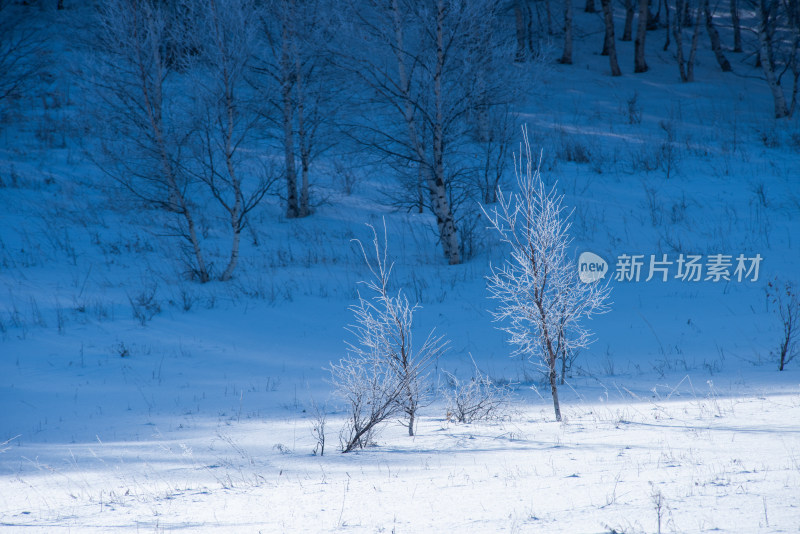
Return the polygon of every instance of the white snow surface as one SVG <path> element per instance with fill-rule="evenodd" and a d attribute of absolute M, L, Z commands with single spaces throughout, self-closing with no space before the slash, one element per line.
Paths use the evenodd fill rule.
<path fill-rule="evenodd" d="M 556 422 L 541 370 L 516 358 L 491 319 L 484 281 L 490 263 L 502 261 L 503 247 L 478 223 L 477 254 L 460 266 L 446 266 L 436 242 L 432 216 L 397 212 L 381 204 L 378 189 L 390 182 L 373 172 L 362 177 L 354 194 L 346 196 L 323 160 L 314 175 L 317 197 L 327 199 L 308 220 L 284 220 L 279 199 L 270 199 L 254 215 L 234 281 L 201 285 L 183 278 L 173 240 L 160 234 L 154 217 L 112 205 L 95 185 L 104 179 L 85 157 L 69 117 L 81 111 L 68 76 L 44 82 L 38 93 L 18 100 L 0 128 L 0 404 L 0 532 L 545 532 L 549 533 L 800 532 L 800 358 L 779 373 L 774 355 L 782 333 L 778 318 L 767 306 L 763 286 L 773 277 L 798 280 L 800 217 L 800 126 L 797 119 L 775 123 L 769 91 L 750 60 L 732 55 L 736 75 L 719 73 L 709 50 L 700 50 L 695 83 L 683 84 L 658 32 L 648 37 L 650 73 L 632 75 L 632 43 L 618 43 L 623 77 L 609 78 L 598 38 L 577 47 L 574 66 L 551 65 L 520 114 L 543 153 L 542 176 L 564 193 L 572 215 L 575 254 L 588 249 L 613 264 L 620 254 L 761 255 L 764 259 L 756 282 L 612 282 L 612 311 L 589 322 L 598 340 L 579 356 L 561 393 L 563 422 Z M 415 438 L 392 421 L 383 428 L 374 447 L 343 455 L 336 449 L 345 411 L 327 381 L 326 365 L 343 357 L 358 282 L 368 274 L 350 240 L 370 237 L 365 223 L 381 225 L 386 220 L 396 285 L 422 306 L 414 318 L 421 337 L 433 328 L 453 342 L 429 377 L 435 388 L 447 388 L 443 370 L 468 378 L 473 365 L 514 388 L 513 402 L 499 419 L 465 425 L 449 421 L 440 395 L 423 409 Z M 152 290 L 161 310 L 143 324 L 133 318 L 130 300 Z M 314 455 L 312 404 L 328 411 L 325 455 Z M 566 162 L 563 151 L 578 144 L 590 153 L 589 163 Z M 217 264 L 225 261 L 225 236 L 210 233 Z M 641 123 L 628 121 L 631 104 L 641 111 Z"/>

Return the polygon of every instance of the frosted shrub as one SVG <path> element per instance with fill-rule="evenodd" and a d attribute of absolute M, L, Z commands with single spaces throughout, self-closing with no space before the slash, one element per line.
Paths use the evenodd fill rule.
<path fill-rule="evenodd" d="M 507 385 L 498 383 L 482 372 L 476 366 L 473 376 L 466 380 L 461 380 L 449 373 L 445 373 L 447 377 L 449 387 L 442 392 L 446 402 L 446 410 L 447 420 L 459 423 L 469 423 L 500 418 L 504 415 L 506 409 L 510 403 L 511 388 Z"/>
<path fill-rule="evenodd" d="M 413 437 L 418 408 L 425 402 L 428 389 L 426 369 L 438 358 L 447 347 L 447 342 L 432 331 L 421 346 L 414 346 L 412 330 L 413 314 L 419 307 L 411 305 L 402 291 L 389 293 L 389 279 L 393 265 L 388 261 L 385 227 L 383 244 L 379 242 L 376 231 L 372 227 L 373 237 L 374 261 L 370 259 L 361 242 L 356 241 L 372 276 L 369 280 L 361 282 L 369 298 L 359 292 L 358 303 L 350 308 L 356 320 L 348 329 L 356 339 L 348 344 L 348 355 L 330 367 L 334 389 L 347 402 L 348 420 L 340 435 L 343 453 L 369 445 L 377 426 L 389 418 L 399 415 L 404 416 L 409 435 Z"/>

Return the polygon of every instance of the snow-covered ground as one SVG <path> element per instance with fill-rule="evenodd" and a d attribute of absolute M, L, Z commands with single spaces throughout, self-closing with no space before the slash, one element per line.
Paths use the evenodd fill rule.
<path fill-rule="evenodd" d="M 613 270 L 620 255 L 645 255 L 641 281 L 612 281 L 612 312 L 590 321 L 598 341 L 579 356 L 561 393 L 564 422 L 555 422 L 549 393 L 536 367 L 508 356 L 511 350 L 492 322 L 483 278 L 504 253 L 492 234 L 478 230 L 475 256 L 460 266 L 445 266 L 434 237 L 431 216 L 396 212 L 378 203 L 380 176 L 362 177 L 353 195 L 345 194 L 335 175 L 318 174 L 317 193 L 328 200 L 309 219 L 286 221 L 275 198 L 255 212 L 235 281 L 201 285 L 183 279 L 173 241 L 160 235 L 152 217 L 111 205 L 94 184 L 103 179 L 82 153 L 70 117 L 79 110 L 70 80 L 62 76 L 16 104 L 0 133 L 0 532 L 210 531 L 229 532 L 798 532 L 800 521 L 800 360 L 779 374 L 774 354 L 782 326 L 767 306 L 764 287 L 769 279 L 798 279 L 800 220 L 800 124 L 771 121 L 772 100 L 759 72 L 734 55 L 735 74 L 720 74 L 709 51 L 700 51 L 696 83 L 681 84 L 671 57 L 653 37 L 649 44 L 650 73 L 609 78 L 605 59 L 579 47 L 574 66 L 553 65 L 531 93 L 522 115 L 543 155 L 543 179 L 558 185 L 571 209 L 576 251 L 589 250 L 605 258 Z M 336 449 L 344 416 L 339 399 L 332 396 L 326 366 L 343 356 L 358 281 L 368 274 L 350 240 L 370 236 L 366 224 L 386 220 L 397 285 L 422 306 L 414 320 L 422 333 L 434 328 L 453 342 L 430 376 L 435 387 L 447 388 L 444 371 L 468 378 L 474 361 L 490 377 L 513 385 L 513 401 L 500 419 L 464 425 L 447 421 L 441 397 L 423 409 L 416 438 L 397 425 L 386 425 L 375 447 L 344 455 Z M 681 254 L 762 256 L 758 280 L 690 282 L 678 279 L 645 281 L 650 254 L 676 262 Z M 325 456 L 314 455 L 314 405 L 327 411 Z M 622 67 L 632 65 L 632 43 L 619 43 Z M 214 259 L 224 262 L 224 235 Z"/>

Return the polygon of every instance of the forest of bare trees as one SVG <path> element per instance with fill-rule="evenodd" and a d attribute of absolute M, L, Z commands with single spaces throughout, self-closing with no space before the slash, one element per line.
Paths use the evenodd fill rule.
<path fill-rule="evenodd" d="M 758 72 L 769 88 L 777 120 L 796 114 L 800 61 L 800 0 L 736 0 L 714 3 L 704 0 L 610 0 L 575 2 L 548 0 L 223 0 L 111 0 L 88 5 L 60 1 L 52 16 L 63 17 L 76 29 L 69 45 L 87 52 L 92 61 L 72 67 L 69 75 L 79 79 L 85 119 L 87 154 L 113 183 L 107 190 L 159 212 L 166 230 L 182 248 L 185 274 L 200 282 L 235 278 L 241 238 L 253 209 L 268 196 L 280 197 L 286 219 L 308 217 L 316 208 L 315 177 L 336 172 L 361 174 L 378 172 L 383 177 L 385 202 L 394 208 L 431 214 L 444 262 L 458 265 L 472 253 L 469 240 L 479 204 L 495 203 L 498 187 L 508 174 L 509 149 L 521 122 L 516 113 L 543 75 L 558 76 L 553 63 L 571 69 L 577 61 L 607 61 L 610 76 L 643 75 L 653 68 L 646 55 L 656 41 L 674 61 L 674 79 L 689 83 L 695 80 L 698 51 L 708 47 L 720 72 Z M 48 46 L 30 15 L 49 10 L 48 3 L 0 1 L 0 105 L 41 73 Z M 210 265 L 205 238 L 210 225 L 228 240 L 225 265 Z M 598 32 L 575 32 L 576 21 L 602 29 Z M 621 64 L 619 50 L 632 51 L 633 65 Z"/>

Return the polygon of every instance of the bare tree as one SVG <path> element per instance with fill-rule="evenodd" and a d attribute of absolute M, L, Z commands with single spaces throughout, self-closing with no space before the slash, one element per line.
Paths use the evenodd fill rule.
<path fill-rule="evenodd" d="M 759 44 L 759 60 L 767 83 L 773 96 L 775 118 L 792 117 L 796 107 L 798 90 L 800 86 L 800 2 L 793 0 L 782 2 L 775 0 L 754 0 L 758 22 L 757 32 Z M 792 78 L 791 89 L 788 103 L 783 88 L 783 77 L 788 74 Z"/>
<path fill-rule="evenodd" d="M 312 424 L 311 433 L 317 442 L 311 454 L 315 455 L 324 456 L 326 440 L 326 433 L 325 429 L 327 422 L 327 414 L 326 407 L 320 407 L 316 402 L 312 400 L 311 405 L 311 410 Z"/>
<path fill-rule="evenodd" d="M 686 69 L 687 71 L 687 81 L 694 81 L 694 69 L 696 61 L 696 55 L 698 47 L 701 24 L 702 11 L 698 6 L 694 23 L 694 29 L 692 38 L 691 47 Z"/>
<path fill-rule="evenodd" d="M 768 302 L 779 315 L 783 329 L 783 334 L 778 352 L 779 360 L 779 370 L 783 371 L 786 364 L 796 357 L 799 352 L 798 348 L 797 337 L 800 330 L 800 295 L 792 282 L 785 282 L 781 283 L 776 279 L 768 283 L 766 290 Z"/>
<path fill-rule="evenodd" d="M 620 76 L 621 74 L 617 58 L 615 38 L 613 7 L 612 0 L 601 0 L 605 26 L 604 43 L 602 55 L 608 55 L 612 76 Z"/>
<path fill-rule="evenodd" d="M 475 175 L 476 187 L 480 194 L 481 201 L 486 204 L 491 204 L 497 202 L 497 193 L 504 176 L 512 138 L 517 127 L 516 122 L 510 112 L 498 113 L 480 113 L 484 110 L 479 109 L 474 136 L 479 151 L 477 152 L 479 159 L 476 163 Z"/>
<path fill-rule="evenodd" d="M 341 32 L 354 40 L 343 44 L 339 60 L 352 74 L 356 85 L 371 90 L 353 101 L 352 121 L 346 128 L 354 141 L 405 174 L 411 185 L 411 205 L 425 204 L 435 217 L 439 238 L 445 257 L 450 264 L 460 263 L 462 259 L 457 213 L 458 206 L 468 198 L 475 160 L 469 157 L 481 136 L 474 133 L 492 125 L 502 125 L 504 121 L 489 120 L 509 113 L 518 84 L 514 79 L 514 45 L 494 38 L 498 19 L 497 4 L 488 0 L 464 1 L 438 0 L 392 0 L 387 2 L 377 1 L 351 3 L 349 14 L 351 19 Z"/>
<path fill-rule="evenodd" d="M 688 61 L 684 60 L 683 33 L 684 23 L 685 19 L 684 14 L 688 0 L 676 0 L 676 15 L 674 20 L 673 31 L 676 43 L 676 55 L 679 72 L 682 82 L 690 82 L 694 81 L 694 67 L 697 48 L 699 40 L 701 9 L 697 10 L 696 18 Z"/>
<path fill-rule="evenodd" d="M 341 92 L 339 81 L 333 79 L 328 47 L 333 38 L 333 29 L 325 17 L 327 6 L 325 0 L 268 0 L 260 18 L 265 44 L 258 55 L 253 69 L 258 74 L 253 83 L 266 104 L 262 109 L 265 119 L 271 124 L 274 136 L 283 152 L 286 212 L 287 218 L 302 218 L 311 214 L 311 165 L 315 158 L 329 148 L 332 143 L 323 139 L 321 133 L 334 116 L 336 95 Z"/>
<path fill-rule="evenodd" d="M 516 346 L 515 353 L 542 362 L 547 370 L 554 406 L 556 420 L 561 421 L 561 415 L 557 389 L 557 363 L 560 356 L 587 346 L 591 341 L 591 332 L 580 323 L 582 319 L 607 311 L 606 302 L 610 292 L 608 285 L 598 282 L 586 283 L 580 282 L 577 266 L 568 257 L 570 224 L 566 220 L 562 199 L 554 190 L 546 190 L 538 170 L 534 169 L 527 134 L 523 129 L 524 151 L 515 162 L 519 193 L 501 194 L 497 208 L 485 213 L 503 241 L 511 247 L 510 257 L 499 268 L 495 267 L 487 278 L 491 297 L 500 303 L 493 313 L 495 320 L 507 323 L 500 327 L 510 335 L 510 342 Z"/>
<path fill-rule="evenodd" d="M 197 177 L 207 185 L 213 197 L 225 212 L 231 232 L 230 256 L 227 265 L 219 277 L 222 281 L 230 280 L 238 262 L 241 234 L 247 224 L 249 213 L 261 202 L 272 184 L 271 174 L 256 166 L 246 150 L 247 144 L 254 142 L 259 116 L 254 100 L 245 79 L 256 48 L 258 11 L 250 0 L 233 0 L 220 4 L 218 0 L 203 0 L 188 5 L 186 9 L 191 13 L 191 22 L 187 40 L 195 51 L 189 65 L 196 94 L 197 119 L 194 137 L 196 141 Z M 261 175 L 257 183 L 249 186 L 244 177 L 252 174 Z"/>
<path fill-rule="evenodd" d="M 733 30 L 733 35 L 734 43 L 733 52 L 736 53 L 742 52 L 741 29 L 740 17 L 739 13 L 738 0 L 730 0 L 730 13 Z"/>
<path fill-rule="evenodd" d="M 649 0 L 639 0 L 639 8 L 637 30 L 634 44 L 635 48 L 634 57 L 634 72 L 639 73 L 646 72 L 648 69 L 645 59 L 645 44 L 649 13 Z"/>
<path fill-rule="evenodd" d="M 706 30 L 709 36 L 711 42 L 712 50 L 719 65 L 723 72 L 729 72 L 733 69 L 725 56 L 721 46 L 719 34 L 713 22 L 713 14 L 709 6 L 709 0 L 702 0 L 702 8 L 705 15 L 705 20 Z"/>
<path fill-rule="evenodd" d="M 634 15 L 634 5 L 635 5 L 633 0 L 625 0 L 624 4 L 625 10 L 625 21 L 623 34 L 621 38 L 622 41 L 632 41 L 632 31 Z"/>
<path fill-rule="evenodd" d="M 373 226 L 372 260 L 361 242 L 355 240 L 372 277 L 362 283 L 371 296 L 366 298 L 360 294 L 358 304 L 350 307 L 356 322 L 347 329 L 356 337 L 354 342 L 348 344 L 349 356 L 331 367 L 334 384 L 349 403 L 350 415 L 343 442 L 344 453 L 369 443 L 366 439 L 377 425 L 396 414 L 404 414 L 409 435 L 414 436 L 417 414 L 426 397 L 426 370 L 446 349 L 448 343 L 432 331 L 418 348 L 413 343 L 413 315 L 419 306 L 412 306 L 402 291 L 390 294 L 389 281 L 393 265 L 388 259 L 386 229 L 384 225 L 383 243 L 379 241 L 377 233 Z"/>
<path fill-rule="evenodd" d="M 94 48 L 96 52 L 88 78 L 95 100 L 89 107 L 93 119 L 89 125 L 100 138 L 102 156 L 93 160 L 128 193 L 141 202 L 161 209 L 170 216 L 170 232 L 181 238 L 188 247 L 187 256 L 188 270 L 202 283 L 210 279 L 195 218 L 195 205 L 192 199 L 193 181 L 186 171 L 188 142 L 192 128 L 190 121 L 192 102 L 178 86 L 169 82 L 176 75 L 183 58 L 175 56 L 186 50 L 174 45 L 186 36 L 174 35 L 178 26 L 171 20 L 160 1 L 110 0 L 100 4 L 94 28 Z"/>
<path fill-rule="evenodd" d="M 516 61 L 520 62 L 525 60 L 528 57 L 532 57 L 535 52 L 533 40 L 532 15 L 530 4 L 530 0 L 514 0 L 513 5 L 515 21 L 515 28 L 517 45 L 516 54 Z"/>
<path fill-rule="evenodd" d="M 226 1 L 223 6 L 216 0 L 205 0 L 191 3 L 186 10 L 191 12 L 191 46 L 196 51 L 190 66 L 196 94 L 197 118 L 195 133 L 198 168 L 197 177 L 207 185 L 213 197 L 225 213 L 231 232 L 231 248 L 228 264 L 218 278 L 223 281 L 230 280 L 238 262 L 241 234 L 248 222 L 248 216 L 268 192 L 272 183 L 271 174 L 254 163 L 246 150 L 248 143 L 253 144 L 259 123 L 259 117 L 252 93 L 245 80 L 256 46 L 258 12 L 252 2 L 245 0 Z M 259 177 L 257 183 L 249 186 L 244 177 L 254 174 Z"/>
<path fill-rule="evenodd" d="M 33 22 L 33 18 L 25 11 L 26 7 L 9 0 L 0 0 L 0 105 L 13 94 L 20 94 L 26 90 L 45 66 L 44 58 L 46 54 L 47 43 L 42 37 L 40 30 Z"/>
<path fill-rule="evenodd" d="M 572 0 L 563 0 L 564 34 L 564 42 L 563 53 L 559 61 L 561 64 L 572 64 L 573 38 L 573 25 Z"/>

